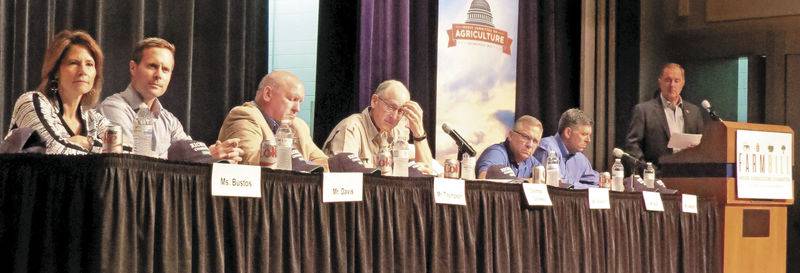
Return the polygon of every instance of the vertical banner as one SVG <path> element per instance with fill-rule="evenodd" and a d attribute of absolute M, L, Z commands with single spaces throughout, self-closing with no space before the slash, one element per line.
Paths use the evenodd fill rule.
<path fill-rule="evenodd" d="M 513 124 L 516 88 L 516 42 L 518 18 L 518 0 L 439 0 L 437 62 L 437 101 L 436 106 L 437 128 L 435 157 L 440 161 L 457 157 L 457 145 L 441 128 L 443 122 L 457 130 L 479 153 L 490 145 L 504 141 L 508 131 Z"/>

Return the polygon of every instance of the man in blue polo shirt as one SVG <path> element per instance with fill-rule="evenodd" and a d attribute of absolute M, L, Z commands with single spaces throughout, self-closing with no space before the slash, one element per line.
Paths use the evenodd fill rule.
<path fill-rule="evenodd" d="M 560 166 L 560 172 L 563 182 L 570 184 L 577 189 L 593 187 L 597 187 L 599 179 L 599 174 L 593 169 L 589 160 L 582 152 L 586 149 L 591 141 L 593 121 L 580 109 L 575 108 L 565 111 L 560 118 L 558 128 L 558 133 L 552 136 L 541 139 L 540 148 L 535 152 L 534 157 L 541 162 L 546 162 L 549 151 L 554 151 L 559 160 Z"/>
<path fill-rule="evenodd" d="M 486 174 L 489 167 L 496 165 L 500 165 L 510 167 L 518 178 L 531 178 L 533 166 L 541 165 L 539 161 L 532 155 L 539 145 L 542 136 L 543 128 L 542 123 L 537 119 L 528 115 L 524 115 L 517 119 L 512 129 L 504 142 L 490 146 L 483 151 L 476 163 L 476 174 L 479 179 L 486 179 Z"/>

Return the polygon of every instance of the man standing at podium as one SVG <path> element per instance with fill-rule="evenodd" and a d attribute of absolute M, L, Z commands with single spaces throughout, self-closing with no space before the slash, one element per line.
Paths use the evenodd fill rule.
<path fill-rule="evenodd" d="M 681 65 L 674 63 L 669 63 L 662 66 L 658 81 L 660 93 L 652 99 L 636 105 L 633 111 L 633 115 L 626 139 L 626 151 L 631 155 L 647 162 L 653 162 L 655 166 L 659 166 L 659 157 L 676 152 L 667 146 L 671 135 L 678 133 L 701 134 L 704 126 L 704 116 L 699 107 L 689 102 L 682 100 L 681 93 L 685 83 L 685 71 Z"/>

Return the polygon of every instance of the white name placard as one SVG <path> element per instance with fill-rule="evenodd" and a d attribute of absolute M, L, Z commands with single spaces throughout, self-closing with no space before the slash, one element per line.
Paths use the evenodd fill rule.
<path fill-rule="evenodd" d="M 588 188 L 589 209 L 610 209 L 610 205 L 609 190 L 608 188 Z"/>
<path fill-rule="evenodd" d="M 682 212 L 689 213 L 693 213 L 697 214 L 698 212 L 697 201 L 697 197 L 696 195 L 686 194 L 682 194 Z"/>
<path fill-rule="evenodd" d="M 323 173 L 323 203 L 338 202 L 357 202 L 363 200 L 363 173 L 357 172 L 330 173 L 328 172 Z"/>
<path fill-rule="evenodd" d="M 766 199 L 793 199 L 792 179 L 793 145 L 792 135 L 788 133 L 767 132 L 743 130 L 736 130 L 736 176 L 737 180 L 736 193 L 738 198 Z"/>
<path fill-rule="evenodd" d="M 527 201 L 529 206 L 552 206 L 552 202 L 546 184 L 522 183 L 522 187 Z"/>
<path fill-rule="evenodd" d="M 664 211 L 664 208 L 662 199 L 660 193 L 656 192 L 646 191 L 642 192 L 646 210 L 651 211 Z"/>
<path fill-rule="evenodd" d="M 211 186 L 211 190 L 212 196 L 250 197 L 261 198 L 261 168 L 257 166 L 233 164 L 215 163 L 212 165 Z"/>
<path fill-rule="evenodd" d="M 440 178 L 436 177 L 438 178 L 434 178 L 434 199 L 435 203 L 439 204 L 466 205 L 465 188 L 465 184 L 464 180 L 458 179 Z"/>

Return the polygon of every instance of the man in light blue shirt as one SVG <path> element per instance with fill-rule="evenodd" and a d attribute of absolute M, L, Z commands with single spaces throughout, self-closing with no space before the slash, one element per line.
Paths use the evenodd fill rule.
<path fill-rule="evenodd" d="M 542 139 L 538 150 L 535 152 L 534 157 L 541 162 L 547 162 L 547 156 L 550 151 L 554 151 L 559 160 L 561 177 L 564 183 L 570 184 L 576 189 L 581 189 L 598 186 L 599 174 L 593 169 L 589 160 L 582 152 L 587 148 L 591 141 L 593 121 L 580 109 L 574 108 L 564 112 L 560 118 L 558 128 L 558 133 L 552 136 L 548 137 Z"/>
<path fill-rule="evenodd" d="M 124 91 L 110 96 L 96 107 L 105 117 L 121 127 L 123 138 L 123 145 L 132 146 L 134 121 L 138 110 L 143 107 L 147 107 L 154 118 L 153 156 L 161 158 L 167 158 L 169 146 L 178 141 L 191 140 L 190 136 L 186 134 L 179 120 L 162 106 L 158 98 L 165 93 L 169 84 L 174 66 L 174 59 L 175 47 L 167 41 L 160 38 L 148 38 L 138 42 L 129 62 L 131 81 Z M 238 147 L 238 138 L 224 142 L 217 142 L 209 147 L 210 154 L 217 159 L 224 159 L 237 162 L 242 160 L 240 156 L 242 150 Z"/>
<path fill-rule="evenodd" d="M 529 115 L 525 115 L 517 119 L 512 129 L 509 133 L 505 141 L 488 147 L 482 152 L 476 163 L 476 177 L 480 179 L 486 178 L 488 168 L 495 165 L 499 165 L 512 168 L 517 178 L 527 178 L 531 177 L 533 167 L 541 164 L 537 159 L 533 157 L 533 153 L 537 148 L 542 137 L 543 127 L 541 122 L 537 119 Z"/>

